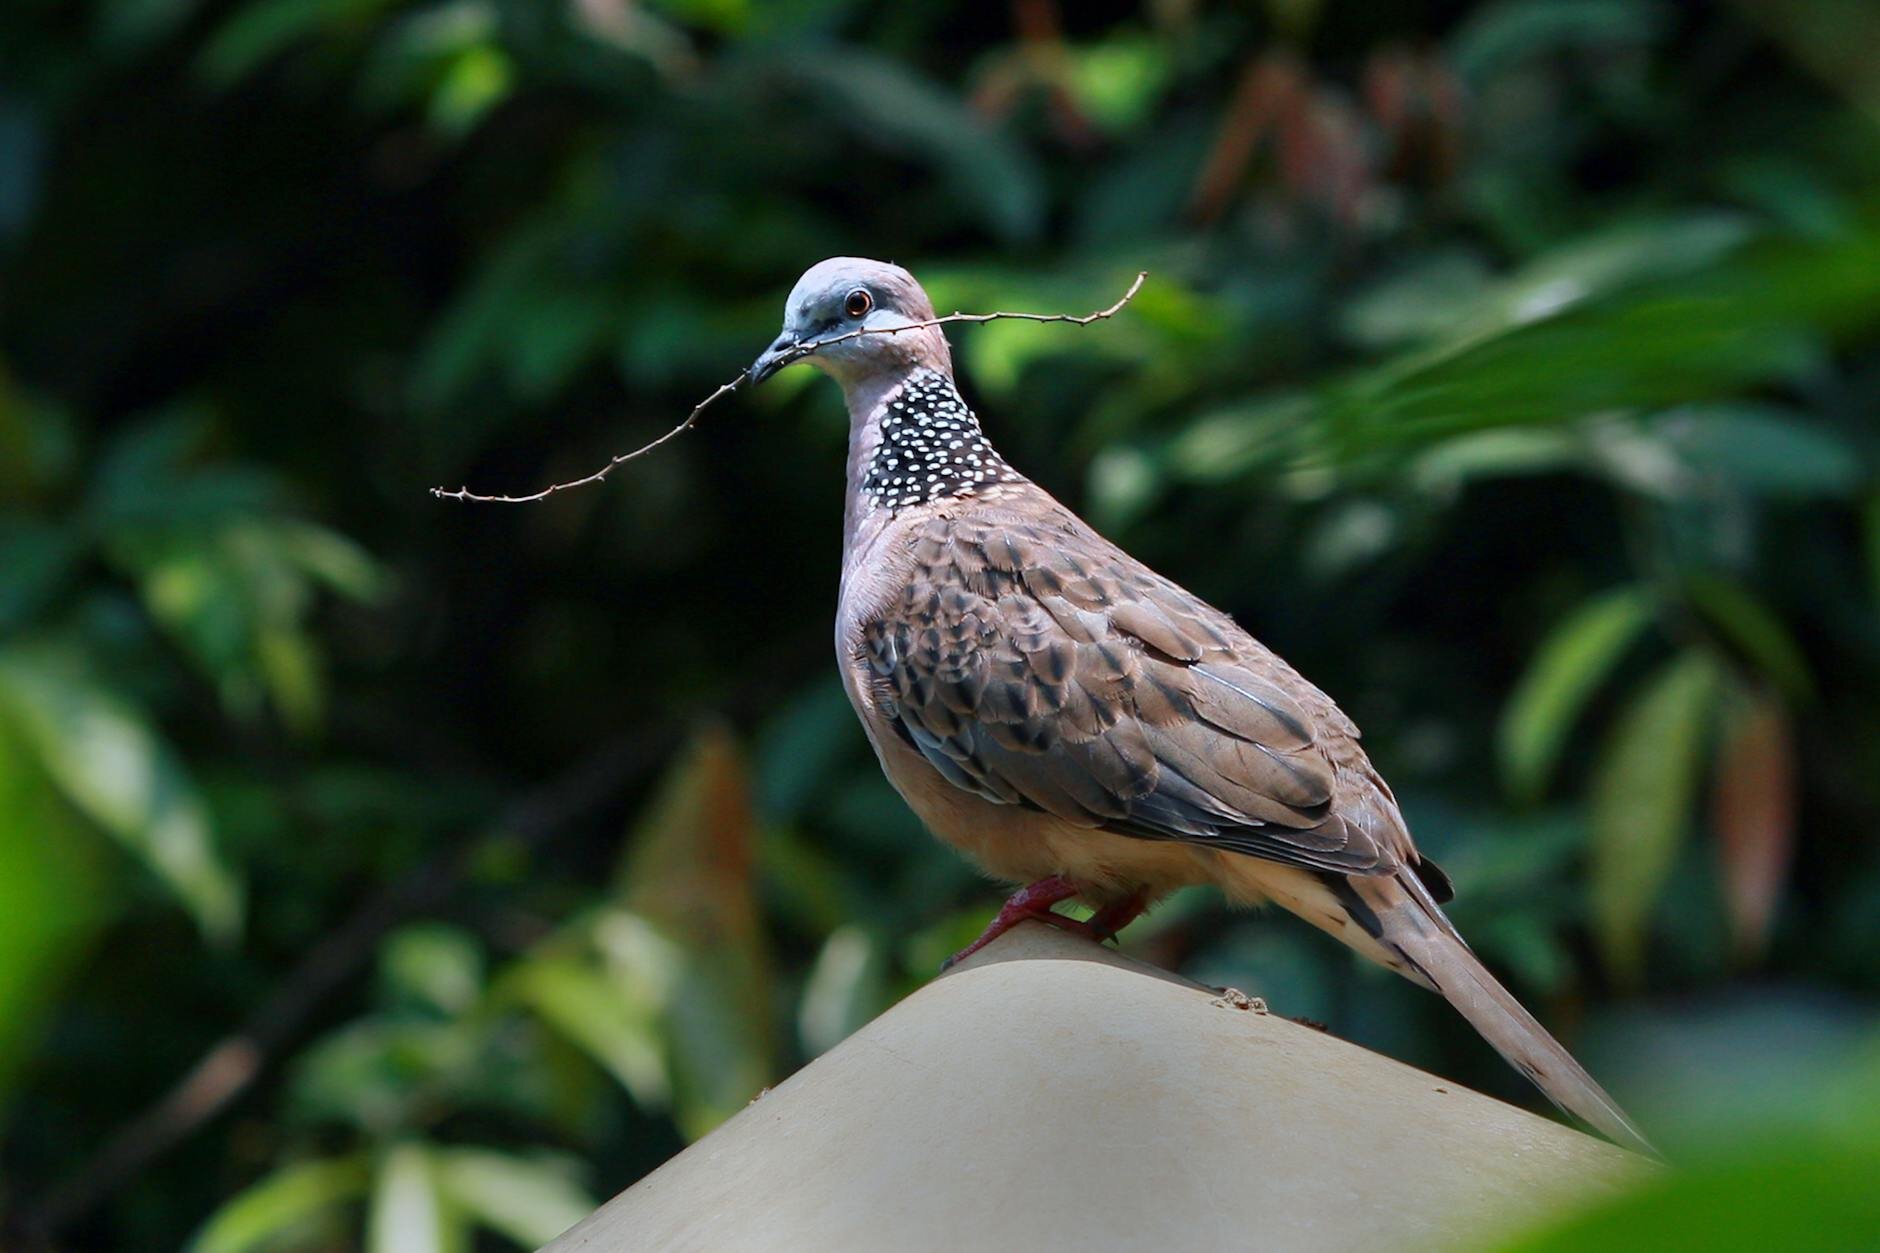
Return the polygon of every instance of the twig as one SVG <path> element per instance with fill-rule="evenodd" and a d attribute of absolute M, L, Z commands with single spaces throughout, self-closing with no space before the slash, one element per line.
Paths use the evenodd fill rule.
<path fill-rule="evenodd" d="M 452 491 L 438 486 L 429 490 L 436 498 L 485 503 L 530 503 L 542 500 L 556 493 L 605 479 L 618 466 L 654 450 L 690 428 L 705 409 L 720 398 L 744 384 L 748 378 L 747 370 L 721 386 L 696 406 L 678 425 L 649 443 L 630 452 L 614 456 L 608 463 L 588 475 L 569 481 L 556 483 L 535 493 L 518 496 L 477 494 L 463 487 Z"/>
<path fill-rule="evenodd" d="M 821 340 L 799 342 L 786 351 L 780 365 L 795 364 L 823 349 L 868 335 L 889 335 L 954 323 L 982 323 L 998 320 L 1023 320 L 1046 323 L 1066 323 L 1083 326 L 1111 318 L 1133 299 L 1147 278 L 1147 271 L 1140 271 L 1123 295 L 1110 306 L 1084 315 L 1000 311 L 970 314 L 957 311 L 949 315 L 891 326 L 863 327 Z M 619 466 L 654 450 L 692 427 L 705 409 L 749 380 L 748 368 L 703 399 L 677 426 L 640 448 L 616 456 L 592 473 L 525 495 L 479 494 L 462 487 L 454 490 L 436 486 L 429 490 L 435 498 L 480 503 L 533 503 L 570 489 L 601 481 Z"/>
<path fill-rule="evenodd" d="M 440 905 L 460 882 L 485 842 L 471 839 L 435 857 L 377 895 L 309 951 L 261 1006 L 236 1030 L 215 1044 L 163 1095 L 114 1133 L 92 1156 L 58 1182 L 18 1220 L 22 1235 L 44 1242 L 201 1127 L 248 1089 L 280 1048 L 294 1037 L 321 1002 L 371 958 L 378 939 L 404 918 Z M 516 802 L 499 819 L 494 830 L 519 841 L 525 848 L 538 845 L 615 793 L 624 774 L 644 755 L 642 746 L 620 741 L 594 755 L 564 776 Z"/>

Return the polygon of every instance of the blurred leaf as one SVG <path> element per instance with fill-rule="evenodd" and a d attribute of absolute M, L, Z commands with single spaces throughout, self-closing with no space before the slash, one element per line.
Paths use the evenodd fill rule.
<path fill-rule="evenodd" d="M 1731 193 L 1796 233 L 1828 238 L 1848 228 L 1851 218 L 1849 207 L 1818 170 L 1791 154 L 1759 152 L 1730 161 L 1724 168 L 1722 182 Z"/>
<path fill-rule="evenodd" d="M 1693 574 L 1687 576 L 1682 587 L 1692 606 L 1767 679 L 1793 699 L 1808 699 L 1815 687 L 1810 667 L 1794 637 L 1772 611 L 1740 585 L 1713 575 Z"/>
<path fill-rule="evenodd" d="M 1418 454 L 1410 470 L 1421 489 L 1431 493 L 1453 493 L 1474 480 L 1554 472 L 1582 464 L 1587 457 L 1583 442 L 1575 432 L 1551 429 L 1504 428 L 1477 432 L 1445 440 Z"/>
<path fill-rule="evenodd" d="M 634 983 L 572 959 L 544 956 L 527 959 L 505 978 L 517 996 L 610 1072 L 645 1109 L 664 1109 L 671 1097 L 671 1076 L 660 1029 L 658 1000 Z"/>
<path fill-rule="evenodd" d="M 676 1114 L 688 1135 L 697 1137 L 740 1108 L 770 1079 L 773 1050 L 769 958 L 759 918 L 755 879 L 757 844 L 747 768 L 730 735 L 714 728 L 701 733 L 670 772 L 648 812 L 636 825 L 620 876 L 620 895 L 628 909 L 678 946 L 686 959 L 666 1006 Z"/>
<path fill-rule="evenodd" d="M 810 971 L 798 1008 L 798 1030 L 806 1052 L 812 1056 L 823 1054 L 869 1021 L 884 1008 L 887 1000 L 883 954 L 875 938 L 864 928 L 850 924 L 830 934 Z"/>
<path fill-rule="evenodd" d="M 1746 242 L 1750 231 L 1739 218 L 1720 214 L 1696 214 L 1671 220 L 1630 223 L 1553 248 L 1504 278 L 1475 277 L 1472 261 L 1428 264 L 1375 289 L 1352 307 L 1352 328 L 1374 343 L 1431 336 L 1427 360 L 1454 356 L 1529 324 L 1545 321 L 1628 287 L 1710 265 Z"/>
<path fill-rule="evenodd" d="M 1701 771 L 1705 739 L 1716 700 L 1721 673 L 1709 655 L 1693 648 L 1677 656 L 1656 672 L 1631 701 L 1604 746 L 1595 774 L 1591 799 L 1593 919 L 1602 954 L 1615 975 L 1629 984 L 1641 981 L 1649 917 L 1688 830 Z"/>
<path fill-rule="evenodd" d="M 606 292 L 563 285 L 530 291 L 518 299 L 510 330 L 500 349 L 507 377 L 517 396 L 525 402 L 540 402 L 553 396 L 569 383 L 577 369 L 598 357 L 629 317 L 619 299 Z"/>
<path fill-rule="evenodd" d="M 1491 917 L 1486 925 L 1469 930 L 1470 944 L 1487 962 L 1511 969 L 1522 984 L 1545 995 L 1556 993 L 1570 984 L 1574 971 L 1573 963 L 1560 934 L 1545 920 L 1530 913 L 1502 912 Z"/>
<path fill-rule="evenodd" d="M 421 1004 L 443 1015 L 464 1014 L 479 1000 L 483 989 L 483 955 L 473 935 L 459 928 L 440 923 L 416 923 L 400 928 L 381 942 L 379 957 L 381 978 L 395 1000 Z"/>
<path fill-rule="evenodd" d="M 116 838 L 174 893 L 212 940 L 228 940 L 237 931 L 242 913 L 241 886 L 214 848 L 206 812 L 182 762 L 159 737 L 144 714 L 90 673 L 77 654 L 54 646 L 20 644 L 0 651 L 0 712 L 11 719 L 23 741 L 33 748 L 50 776 L 78 808 Z"/>
<path fill-rule="evenodd" d="M 202 0 L 105 0 L 96 7 L 96 27 L 99 44 L 116 53 L 139 53 L 158 40 L 168 37 L 197 10 Z"/>
<path fill-rule="evenodd" d="M 292 1071 L 291 1098 L 296 1117 L 312 1123 L 341 1122 L 380 1136 L 409 1125 L 425 1104 L 446 1091 L 461 1099 L 464 1079 L 490 1060 L 484 1051 L 485 1039 L 474 1023 L 415 1019 L 371 1014 L 325 1035 L 297 1055 Z"/>
<path fill-rule="evenodd" d="M 466 133 L 489 111 L 507 96 L 513 83 L 514 69 L 510 59 L 502 49 L 492 44 L 482 43 L 465 48 L 452 59 L 432 95 L 429 113 L 434 124 L 448 133 L 458 135 Z"/>
<path fill-rule="evenodd" d="M 1667 219 L 1629 222 L 1553 247 L 1508 276 L 1488 284 L 1472 308 L 1464 309 L 1444 331 L 1434 351 L 1446 355 L 1527 324 L 1544 321 L 1605 296 L 1652 281 L 1697 271 L 1716 264 L 1751 239 L 1750 226 L 1738 215 L 1723 213 L 1693 213 Z"/>
<path fill-rule="evenodd" d="M 1738 6 L 1765 28 L 1800 64 L 1865 111 L 1869 122 L 1880 121 L 1880 71 L 1876 70 L 1870 51 L 1880 42 L 1880 13 L 1863 0 L 1800 0 L 1794 3 L 1778 3 L 1773 0 L 1739 0 Z"/>
<path fill-rule="evenodd" d="M 1088 473 L 1089 510 L 1095 523 L 1108 530 L 1125 528 L 1137 520 L 1153 503 L 1160 485 L 1161 476 L 1153 458 L 1140 448 L 1117 446 L 1103 451 L 1093 458 Z"/>
<path fill-rule="evenodd" d="M 1645 43 L 1668 18 L 1661 5 L 1630 0 L 1506 0 L 1477 8 L 1450 41 L 1452 63 L 1459 74 L 1474 83 L 1509 70 L 1528 59 L 1577 48 L 1603 54 L 1616 45 Z"/>
<path fill-rule="evenodd" d="M 325 696 L 321 667 L 312 641 L 302 632 L 277 628 L 261 628 L 254 641 L 256 670 L 284 725 L 301 736 L 310 736 L 318 729 L 325 711 Z"/>
<path fill-rule="evenodd" d="M 1558 276 L 1513 301 L 1506 318 L 1467 328 L 1432 349 L 1411 353 L 1331 388 L 1324 397 L 1322 420 L 1330 426 L 1337 450 L 1348 456 L 1487 427 L 1557 421 L 1615 409 L 1656 407 L 1710 398 L 1814 364 L 1817 338 L 1836 340 L 1880 320 L 1880 226 L 1868 222 L 1831 242 L 1783 242 L 1742 249 L 1681 275 L 1628 285 L 1589 299 L 1586 279 Z"/>
<path fill-rule="evenodd" d="M 1162 41 L 1127 35 L 1114 35 L 1097 43 L 1080 45 L 1066 50 L 1070 89 L 1082 111 L 1106 131 L 1124 134 L 1143 126 L 1164 91 L 1175 67 L 1168 46 Z"/>
<path fill-rule="evenodd" d="M 466 1253 L 469 1247 L 469 1229 L 440 1185 L 438 1165 L 430 1148 L 412 1142 L 394 1146 L 381 1157 L 373 1182 L 365 1245 L 368 1253 Z"/>
<path fill-rule="evenodd" d="M 265 695 L 288 726 L 304 734 L 316 729 L 324 709 L 325 688 L 319 651 L 305 629 L 319 583 L 359 599 L 376 595 L 385 580 L 370 557 L 343 537 L 310 524 L 281 519 L 255 519 L 168 530 L 140 526 L 115 537 L 106 550 L 118 566 L 139 581 L 149 614 L 197 660 L 233 714 L 255 717 Z"/>
<path fill-rule="evenodd" d="M 1019 145 L 967 108 L 956 95 L 921 77 L 904 64 L 859 49 L 812 45 L 800 48 L 780 67 L 791 79 L 813 89 L 832 121 L 885 147 L 928 162 L 943 176 L 949 195 L 976 207 L 989 230 L 1009 240 L 1034 238 L 1043 222 L 1044 192 L 1030 157 Z"/>
<path fill-rule="evenodd" d="M 1168 454 L 1171 472 L 1180 477 L 1203 483 L 1223 481 L 1257 467 L 1273 465 L 1284 460 L 1297 449 L 1294 436 L 1311 414 L 1311 402 L 1303 396 L 1282 395 L 1255 400 L 1206 415 L 1189 424 L 1170 444 Z"/>
<path fill-rule="evenodd" d="M 824 936 L 846 922 L 866 914 L 870 903 L 867 882 L 838 858 L 789 827 L 767 826 L 761 846 L 767 902 L 775 919 L 813 934 Z"/>
<path fill-rule="evenodd" d="M 687 23 L 725 33 L 740 32 L 755 15 L 752 0 L 648 0 L 649 7 L 658 8 Z M 786 10 L 794 6 L 769 6 Z"/>
<path fill-rule="evenodd" d="M 206 1222 L 189 1245 L 189 1253 L 252 1253 L 282 1247 L 287 1238 L 365 1195 L 370 1176 L 366 1163 L 357 1157 L 300 1162 L 279 1168 L 224 1203 Z"/>
<path fill-rule="evenodd" d="M 77 535 L 71 529 L 32 519 L 0 516 L 0 633 L 15 630 L 42 610 L 71 575 L 83 551 Z"/>
<path fill-rule="evenodd" d="M 1377 500 L 1354 496 L 1330 504 L 1318 517 L 1301 543 L 1299 552 L 1301 568 L 1312 578 L 1327 582 L 1345 576 L 1366 563 L 1375 561 L 1401 542 L 1403 520 L 1399 512 L 1389 504 Z"/>
<path fill-rule="evenodd" d="M 788 821 L 799 817 L 820 786 L 826 786 L 830 774 L 850 756 L 854 742 L 855 720 L 845 692 L 832 674 L 827 681 L 814 684 L 769 719 L 759 735 L 755 752 L 754 785 L 758 802 L 771 821 Z"/>
<path fill-rule="evenodd" d="M 33 502 L 66 485 L 78 461 L 78 438 L 75 417 L 68 407 L 19 388 L 8 374 L 4 358 L 0 358 L 0 502 Z"/>
<path fill-rule="evenodd" d="M 572 18 L 584 33 L 601 42 L 643 58 L 669 77 L 680 79 L 697 72 L 699 64 L 687 33 L 649 11 L 654 5 L 623 0 L 581 0 L 572 7 Z M 729 10 L 743 8 L 743 0 L 659 0 L 657 7 L 675 9 L 696 20 L 733 20 Z M 789 6 L 769 5 L 762 11 L 769 17 Z M 744 14 L 738 13 L 735 20 L 741 21 Z"/>
<path fill-rule="evenodd" d="M 320 525 L 276 518 L 266 529 L 268 540 L 283 556 L 286 563 L 332 591 L 351 600 L 369 602 L 383 596 L 388 584 L 388 573 L 366 549 L 340 533 Z"/>
<path fill-rule="evenodd" d="M 522 1156 L 479 1149 L 457 1148 L 436 1150 L 434 1157 L 440 1184 L 457 1208 L 526 1249 L 539 1249 L 589 1214 L 596 1202 L 574 1180 L 576 1164 L 566 1159 Z"/>
<path fill-rule="evenodd" d="M 228 89 L 283 51 L 320 31 L 348 22 L 359 22 L 384 6 L 387 0 L 253 0 L 234 9 L 213 34 L 198 56 L 198 70 L 213 88 Z"/>
<path fill-rule="evenodd" d="M 1798 414 L 1772 406 L 1737 403 L 1686 407 L 1656 417 L 1651 426 L 1692 468 L 1756 494 L 1799 499 L 1849 497 L 1867 477 L 1853 449 L 1840 436 Z"/>
<path fill-rule="evenodd" d="M 1759 1012 L 1770 998 L 1759 996 L 1718 1023 L 1686 1019 L 1675 1027 L 1679 1039 L 1667 1057 L 1670 1085 L 1681 1088 L 1690 1140 L 1675 1169 L 1648 1173 L 1619 1195 L 1589 1196 L 1570 1212 L 1544 1217 L 1539 1231 L 1500 1247 L 1527 1251 L 1700 1249 L 1750 1252 L 1757 1249 L 1846 1250 L 1866 1248 L 1880 1223 L 1880 1194 L 1871 1185 L 1880 1163 L 1880 1069 L 1870 1023 L 1854 1032 L 1853 1058 L 1810 1037 L 1809 1016 Z M 1703 1070 L 1717 1067 L 1704 1084 Z"/>
<path fill-rule="evenodd" d="M 0 928 L 0 1112 L 5 1112 L 16 1076 L 37 1038 L 49 1001 L 85 954 L 107 915 L 114 896 L 75 817 L 31 759 L 6 718 L 0 716 L 0 918 L 7 920 Z"/>
<path fill-rule="evenodd" d="M 1756 1140 L 1754 1151 L 1704 1168 L 1654 1172 L 1649 1181 L 1619 1197 L 1591 1202 L 1541 1233 L 1499 1246 L 1509 1253 L 1658 1253 L 1670 1249 L 1702 1249 L 1710 1253 L 1747 1253 L 1776 1247 L 1792 1253 L 1842 1253 L 1871 1246 L 1873 1233 L 1880 1228 L 1880 1191 L 1871 1186 L 1880 1166 L 1880 1151 L 1820 1143 L 1817 1137 Z"/>
<path fill-rule="evenodd" d="M 409 381 L 414 405 L 433 414 L 444 411 L 490 368 L 500 364 L 508 368 L 510 380 L 534 398 L 545 398 L 566 379 L 569 370 L 603 338 L 607 326 L 600 316 L 605 304 L 568 290 L 558 269 L 568 244 L 569 227 L 556 220 L 546 220 L 508 232 L 432 325 Z"/>
<path fill-rule="evenodd" d="M 1796 764 L 1792 730 L 1786 710 L 1775 696 L 1760 691 L 1737 693 L 1727 707 L 1713 783 L 1713 818 L 1723 876 L 1725 901 L 1737 950 L 1744 958 L 1758 959 L 1765 949 L 1776 906 L 1789 874 L 1796 818 Z"/>
<path fill-rule="evenodd" d="M 1543 793 L 1570 730 L 1589 697 L 1652 619 L 1652 597 L 1642 588 L 1629 585 L 1590 599 L 1553 630 L 1540 647 L 1509 700 L 1500 723 L 1498 742 L 1504 775 L 1515 795 L 1532 802 Z"/>
<path fill-rule="evenodd" d="M 86 521 L 99 533 L 126 543 L 138 543 L 158 531 L 173 535 L 176 530 L 250 518 L 280 505 L 280 487 L 271 475 L 249 466 L 227 463 L 202 465 L 196 462 L 212 428 L 211 414 L 199 405 L 179 401 L 129 426 L 108 443 L 92 472 L 85 499 Z"/>
<path fill-rule="evenodd" d="M 1485 263 L 1473 253 L 1444 252 L 1422 258 L 1372 284 L 1343 305 L 1341 329 L 1350 340 L 1369 349 L 1399 348 L 1452 331 L 1477 309 L 1492 281 Z"/>

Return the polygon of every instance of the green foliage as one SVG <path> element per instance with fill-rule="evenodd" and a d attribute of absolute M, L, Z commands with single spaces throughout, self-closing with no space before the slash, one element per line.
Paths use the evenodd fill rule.
<path fill-rule="evenodd" d="M 370 1174 L 362 1161 L 346 1159 L 313 1161 L 284 1166 L 231 1199 L 219 1209 L 191 1243 L 192 1253 L 243 1253 L 281 1243 L 283 1237 L 302 1233 L 331 1215 L 333 1211 L 364 1196 Z"/>
<path fill-rule="evenodd" d="M 1424 845 L 1455 878 L 1457 924 L 1629 1105 L 1684 1084 L 1649 1124 L 1818 1067 L 1793 1042 L 1853 1031 L 1877 1003 L 1880 609 L 1880 150 L 1855 5 L 1677 6 L 1650 0 L 1501 0 L 1389 18 L 1356 4 L 1086 6 L 477 0 L 102 0 L 10 8 L 0 24 L 0 926 L 0 1092 L 8 1210 L 23 1216 L 214 1042 L 261 1014 L 266 1062 L 241 1100 L 57 1232 L 75 1247 L 532 1247 L 919 984 L 986 919 L 993 889 L 922 833 L 861 742 L 829 661 L 842 421 L 829 387 L 788 375 L 600 485 L 524 510 L 446 507 L 423 494 L 433 482 L 509 491 L 582 474 L 667 427 L 771 339 L 789 282 L 823 255 L 886 255 L 916 268 L 943 309 L 1100 308 L 1145 267 L 1152 278 L 1121 318 L 1084 329 L 1000 323 L 954 336 L 968 388 L 1007 455 L 1132 550 L 1233 613 L 1351 711 Z M 1231 915 L 1200 892 L 1170 900 L 1125 937 L 1149 956 L 1479 1087 L 1531 1100 L 1442 1007 L 1281 917 Z M 1721 1158 L 1535 1239 L 1548 1249 L 1780 1223 L 1792 1205 L 1872 1223 L 1852 1191 L 1871 1141 L 1829 1129 L 1825 1101 L 1766 1137 L 1768 1162 Z M 1693 1061 L 1689 1042 L 1755 978 L 1752 1067 Z"/>
<path fill-rule="evenodd" d="M 182 762 L 153 734 L 146 715 L 117 697 L 84 668 L 82 658 L 57 645 L 16 644 L 0 656 L 0 705 L 16 730 L 22 748 L 35 754 L 41 767 L 67 800 L 119 841 L 172 890 L 211 938 L 226 941 L 232 937 L 241 919 L 240 889 L 212 846 L 208 816 Z"/>
<path fill-rule="evenodd" d="M 1714 708 L 1719 677 L 1714 661 L 1697 649 L 1676 656 L 1646 682 L 1615 727 L 1595 773 L 1591 803 L 1593 924 L 1609 964 L 1631 983 L 1641 979 L 1645 952 L 1645 925 L 1658 894 L 1671 873 L 1697 787 L 1705 730 Z"/>
<path fill-rule="evenodd" d="M 1767 1116 L 1741 1123 L 1680 1161 L 1678 1169 L 1666 1172 L 1618 1197 L 1605 1199 L 1498 1247 L 1532 1253 L 1590 1249 L 1640 1251 L 1692 1246 L 1711 1250 L 1753 1250 L 1776 1246 L 1806 1250 L 1844 1250 L 1866 1246 L 1880 1221 L 1880 1200 L 1871 1184 L 1880 1159 L 1880 1072 L 1869 1063 L 1835 1070 L 1815 1082 L 1775 1121 Z"/>
<path fill-rule="evenodd" d="M 1644 589 L 1621 588 L 1589 601 L 1561 623 L 1538 650 L 1530 668 L 1510 699 L 1500 727 L 1501 762 L 1512 788 L 1523 797 L 1536 798 L 1544 787 L 1581 709 L 1596 687 L 1650 621 L 1651 601 Z"/>

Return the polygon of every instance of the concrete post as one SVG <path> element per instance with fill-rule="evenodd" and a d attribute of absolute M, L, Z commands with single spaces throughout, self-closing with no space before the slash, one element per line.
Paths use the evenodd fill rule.
<path fill-rule="evenodd" d="M 1593 1138 L 1038 924 L 1025 924 L 949 975 L 919 990 L 549 1245 L 553 1253 L 616 1253 L 627 1250 L 759 1251 L 1148 1250 L 1386 1250 L 1471 1248 L 1584 1192 L 1614 1189 L 1653 1166 Z"/>

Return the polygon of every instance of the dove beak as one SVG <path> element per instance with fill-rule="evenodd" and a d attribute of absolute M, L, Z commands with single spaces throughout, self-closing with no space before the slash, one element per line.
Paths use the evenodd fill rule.
<path fill-rule="evenodd" d="M 755 360 L 746 372 L 753 386 L 762 383 L 794 360 L 799 341 L 786 330 Z"/>

